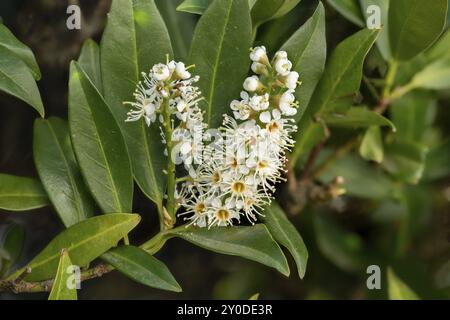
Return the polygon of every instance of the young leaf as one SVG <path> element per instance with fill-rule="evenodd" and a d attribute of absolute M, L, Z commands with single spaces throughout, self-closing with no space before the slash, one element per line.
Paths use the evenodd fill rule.
<path fill-rule="evenodd" d="M 364 29 L 348 38 L 338 45 L 328 62 L 323 75 L 299 124 L 300 131 L 297 138 L 297 142 L 292 155 L 291 160 L 293 166 L 301 154 L 307 152 L 317 143 L 323 138 L 323 130 L 322 126 L 314 121 L 314 116 L 326 112 L 344 112 L 351 106 L 353 98 L 359 89 L 362 77 L 363 62 L 369 50 L 372 46 L 376 39 L 378 32 L 379 31 Z"/>
<path fill-rule="evenodd" d="M 69 92 L 69 116 L 70 132 L 75 153 L 84 178 L 91 192 L 104 213 L 117 212 L 126 212 L 131 211 L 133 190 L 132 174 L 127 150 L 119 128 L 110 110 L 101 96 L 80 66 L 76 62 L 72 62 L 70 69 Z"/>
<path fill-rule="evenodd" d="M 175 9 L 178 11 L 196 14 L 202 15 L 206 10 L 213 0 L 185 0 Z"/>
<path fill-rule="evenodd" d="M 81 66 L 97 89 L 101 93 L 103 93 L 102 80 L 100 66 L 100 51 L 99 47 L 97 43 L 91 39 L 88 39 L 84 41 L 78 60 L 79 65 Z"/>
<path fill-rule="evenodd" d="M 389 13 L 389 36 L 391 49 L 393 58 L 403 61 L 411 59 L 428 48 L 439 36 L 445 28 L 448 5 L 448 0 L 442 0 L 427 1 L 419 0 L 396 0 L 390 2 Z"/>
<path fill-rule="evenodd" d="M 359 6 L 358 0 L 328 0 L 328 3 L 336 10 L 348 20 L 353 23 L 360 27 L 366 26 L 365 25 L 364 19 Z"/>
<path fill-rule="evenodd" d="M 223 254 L 238 256 L 261 263 L 270 267 L 274 268 L 284 275 L 289 276 L 290 271 L 285 256 L 266 228 L 263 224 L 258 224 L 250 227 L 240 226 L 236 226 L 229 228 L 217 228 L 209 230 L 206 228 L 194 228 L 175 230 L 172 234 L 205 249 Z"/>
<path fill-rule="evenodd" d="M 56 275 L 48 300 L 77 300 L 77 292 L 76 286 L 72 287 L 67 286 L 70 279 L 71 274 L 67 272 L 72 264 L 67 250 L 63 249 L 60 254 L 60 258 L 57 270 Z"/>
<path fill-rule="evenodd" d="M 287 52 L 289 57 L 293 64 L 293 70 L 300 74 L 300 80 L 304 82 L 296 90 L 295 95 L 300 104 L 300 109 L 296 116 L 297 121 L 301 118 L 302 114 L 300 110 L 304 110 L 307 106 L 324 70 L 326 58 L 325 14 L 323 4 L 319 3 L 312 17 L 292 35 L 290 39 L 283 45 L 281 49 Z"/>
<path fill-rule="evenodd" d="M 262 24 L 268 21 L 281 17 L 293 9 L 301 0 L 256 0 L 256 1 L 252 8 L 251 13 L 252 20 L 254 28 L 256 28 Z"/>
<path fill-rule="evenodd" d="M 305 274 L 308 257 L 308 252 L 301 236 L 293 224 L 289 220 L 281 208 L 277 203 L 273 202 L 271 206 L 266 209 L 265 217 L 263 219 L 264 223 L 275 240 L 282 245 L 287 248 L 294 258 L 297 265 L 298 273 L 300 278 L 303 278 Z"/>
<path fill-rule="evenodd" d="M 4 25 L 0 23 L 0 47 L 3 47 L 9 50 L 22 60 L 27 66 L 33 75 L 36 80 L 40 80 L 41 76 L 40 70 L 33 53 L 28 46 L 24 44 L 14 36 L 10 30 Z"/>
<path fill-rule="evenodd" d="M 74 156 L 70 139 L 68 125 L 64 120 L 50 116 L 49 120 L 39 119 L 35 120 L 34 131 L 33 149 L 35 164 L 43 185 L 59 216 L 66 227 L 70 226 L 85 219 L 93 214 L 94 206 L 93 200 L 90 195 L 85 185 Z"/>
<path fill-rule="evenodd" d="M 395 131 L 395 126 L 390 120 L 375 112 L 367 109 L 364 107 L 352 107 L 343 114 L 341 113 L 326 113 L 321 115 L 321 119 L 329 126 L 336 127 L 365 128 L 371 126 L 390 126 L 393 131 Z"/>
<path fill-rule="evenodd" d="M 360 155 L 365 159 L 370 161 L 374 161 L 380 164 L 383 160 L 384 154 L 383 145 L 380 128 L 379 126 L 370 126 L 365 133 L 359 149 Z"/>
<path fill-rule="evenodd" d="M 175 292 L 182 292 L 181 288 L 167 267 L 160 261 L 141 249 L 133 246 L 120 246 L 107 252 L 102 255 L 102 259 L 113 266 L 125 275 L 139 283 L 147 286 Z"/>
<path fill-rule="evenodd" d="M 20 99 L 28 104 L 35 109 L 39 113 L 41 117 L 44 117 L 45 112 L 39 91 L 34 78 L 30 70 L 24 62 L 14 53 L 2 46 L 0 46 L 0 91 L 3 91 Z"/>
<path fill-rule="evenodd" d="M 14 176 L 0 173 L 0 209 L 15 211 L 25 211 L 44 207 L 48 205 L 48 199 L 45 191 L 39 181 L 31 178 Z"/>
<path fill-rule="evenodd" d="M 85 266 L 99 256 L 111 248 L 117 245 L 118 241 L 128 234 L 140 221 L 140 216 L 136 214 L 114 213 L 93 217 L 75 224 L 62 232 L 51 241 L 44 250 L 39 253 L 28 265 L 32 272 L 24 278 L 28 281 L 38 281 L 52 278 L 55 275 L 61 250 L 65 248 L 70 256 L 74 265 Z M 21 269 L 8 278 L 13 279 L 22 273 L 24 269 Z"/>
<path fill-rule="evenodd" d="M 420 299 L 415 292 L 412 291 L 403 281 L 398 278 L 391 268 L 389 268 L 387 274 L 388 286 L 389 300 L 418 300 Z"/>
<path fill-rule="evenodd" d="M 206 100 L 204 120 L 211 128 L 216 128 L 221 124 L 223 119 L 222 115 L 228 112 L 230 102 L 237 97 L 242 89 L 242 83 L 247 73 L 249 65 L 248 55 L 251 44 L 251 24 L 248 4 L 247 0 L 220 0 L 212 3 L 199 21 L 197 25 L 191 47 L 190 62 L 196 65 L 195 73 L 200 76 L 199 86 Z"/>
<path fill-rule="evenodd" d="M 4 260 L 2 265 L 0 265 L 0 276 L 1 276 L 8 272 L 11 267 L 18 261 L 20 256 L 22 252 L 23 247 L 25 238 L 25 231 L 23 227 L 18 224 L 14 223 L 8 226 L 0 240 L 0 249 L 4 251 L 7 255 Z"/>
<path fill-rule="evenodd" d="M 123 134 L 132 163 L 133 172 L 136 182 L 144 193 L 159 206 L 161 206 L 166 182 L 166 178 L 163 172 L 167 159 L 164 155 L 164 148 L 160 140 L 160 134 L 158 126 L 147 127 L 144 121 L 133 123 L 125 123 L 126 114 L 129 109 L 123 105 L 123 101 L 134 101 L 133 94 L 137 84 L 141 79 L 141 72 L 148 72 L 153 65 L 157 63 L 165 62 L 167 54 L 171 56 L 173 55 L 168 32 L 153 0 L 113 0 L 107 23 L 100 46 L 101 68 L 103 83 L 103 88 L 109 88 L 104 92 L 105 99 L 112 111 Z"/>

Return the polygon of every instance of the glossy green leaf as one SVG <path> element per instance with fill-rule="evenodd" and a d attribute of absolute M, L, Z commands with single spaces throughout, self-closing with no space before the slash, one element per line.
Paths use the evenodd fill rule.
<path fill-rule="evenodd" d="M 25 102 L 35 109 L 39 113 L 41 117 L 44 117 L 44 108 L 38 88 L 30 70 L 24 62 L 14 53 L 2 46 L 0 46 L 0 91 L 3 91 Z"/>
<path fill-rule="evenodd" d="M 204 111 L 205 109 L 204 121 L 212 128 L 216 128 L 222 123 L 223 115 L 228 112 L 231 101 L 237 97 L 242 89 L 242 84 L 248 70 L 250 62 L 248 56 L 252 41 L 251 34 L 251 24 L 248 4 L 247 0 L 222 0 L 213 2 L 198 22 L 192 43 L 189 62 L 196 65 L 194 73 L 200 76 L 199 86 L 205 98 Z"/>
<path fill-rule="evenodd" d="M 91 39 L 88 39 L 84 41 L 78 60 L 79 65 L 81 66 L 88 76 L 100 93 L 103 93 L 102 80 L 100 66 L 100 51 L 99 47 L 97 43 Z"/>
<path fill-rule="evenodd" d="M 30 274 L 26 276 L 25 280 L 30 281 L 38 281 L 53 278 L 56 272 L 61 250 L 65 248 L 70 256 L 74 265 L 85 266 L 99 256 L 111 248 L 117 245 L 118 241 L 128 234 L 140 221 L 140 216 L 136 214 L 114 213 L 93 217 L 78 223 L 66 229 L 54 238 L 28 265 L 32 270 Z M 9 277 L 13 278 L 21 274 L 24 270 L 20 270 Z"/>
<path fill-rule="evenodd" d="M 436 62 L 432 63 L 419 72 L 414 76 L 410 85 L 413 88 L 420 88 L 437 90 L 441 90 L 450 88 L 450 57 L 442 60 L 437 60 Z"/>
<path fill-rule="evenodd" d="M 366 26 L 365 25 L 364 19 L 359 6 L 358 0 L 328 0 L 327 2 L 336 10 L 348 20 L 360 27 Z"/>
<path fill-rule="evenodd" d="M 12 32 L 4 25 L 0 23 L 0 47 L 4 47 L 13 53 L 23 61 L 27 66 L 33 75 L 33 76 L 37 81 L 41 78 L 40 70 L 33 53 L 29 47 L 24 44 L 14 36 Z"/>
<path fill-rule="evenodd" d="M 281 49 L 287 52 L 289 58 L 293 64 L 293 70 L 300 74 L 300 81 L 304 82 L 296 90 L 295 95 L 300 104 L 300 109 L 296 116 L 297 122 L 301 117 L 303 112 L 308 105 L 312 95 L 322 75 L 325 65 L 327 51 L 326 48 L 325 22 L 325 14 L 323 5 L 320 2 L 312 17 L 292 35 L 290 39 L 283 45 Z"/>
<path fill-rule="evenodd" d="M 360 3 L 363 15 L 367 19 L 371 19 L 374 11 L 367 9 L 373 9 L 369 6 L 378 6 L 380 14 L 381 26 L 382 29 L 376 43 L 379 50 L 380 50 L 381 54 L 386 61 L 389 61 L 391 57 L 391 53 L 389 39 L 389 20 L 388 22 L 389 8 L 390 0 L 360 0 Z"/>
<path fill-rule="evenodd" d="M 319 114 L 334 112 L 344 112 L 351 107 L 354 98 L 360 86 L 362 75 L 363 62 L 369 50 L 372 46 L 376 39 L 378 31 L 365 29 L 351 36 L 338 45 L 328 62 L 323 75 L 299 124 L 300 130 L 296 140 L 297 140 L 291 160 L 295 164 L 301 154 L 306 153 L 317 143 L 323 138 L 323 130 L 322 126 L 314 121 L 314 117 Z"/>
<path fill-rule="evenodd" d="M 401 279 L 400 280 L 390 267 L 387 273 L 388 288 L 389 300 L 418 300 L 420 299 L 415 292 L 413 292 Z"/>
<path fill-rule="evenodd" d="M 59 216 L 66 227 L 70 226 L 85 219 L 93 214 L 94 208 L 94 202 L 89 193 L 85 185 L 80 172 L 73 152 L 67 122 L 61 119 L 52 117 L 47 120 L 41 119 L 36 119 L 34 127 L 34 134 L 33 149 L 35 164 L 43 185 L 47 193 Z"/>
<path fill-rule="evenodd" d="M 130 163 L 126 147 L 118 125 L 105 102 L 85 73 L 76 62 L 72 62 L 70 70 L 69 91 L 69 118 L 70 132 L 75 153 L 84 178 L 91 192 L 104 213 L 117 212 L 127 212 L 131 211 L 133 191 L 133 184 Z"/>
<path fill-rule="evenodd" d="M 384 154 L 383 144 L 380 127 L 378 126 L 370 126 L 367 130 L 363 138 L 359 148 L 359 154 L 365 159 L 370 161 L 374 161 L 380 164 L 383 160 Z"/>
<path fill-rule="evenodd" d="M 47 195 L 40 182 L 32 178 L 15 176 L 0 173 L 0 209 L 15 211 L 25 211 L 39 208 L 47 206 L 49 204 Z"/>
<path fill-rule="evenodd" d="M 294 258 L 297 266 L 298 273 L 300 278 L 303 278 L 305 274 L 308 257 L 308 252 L 301 236 L 293 224 L 289 220 L 281 208 L 277 203 L 273 202 L 272 205 L 265 210 L 265 216 L 263 219 L 264 223 L 273 237 L 277 242 L 287 248 Z"/>
<path fill-rule="evenodd" d="M 141 249 L 133 246 L 122 246 L 113 249 L 102 255 L 102 259 L 109 263 L 125 275 L 139 283 L 147 286 L 175 292 L 182 292 L 181 288 L 167 267 L 160 261 Z"/>
<path fill-rule="evenodd" d="M 25 238 L 25 232 L 24 228 L 20 224 L 13 223 L 7 227 L 0 241 L 0 248 L 5 254 L 3 262 L 0 266 L 0 276 L 8 272 L 10 268 L 14 266 L 14 265 L 19 259 L 23 249 Z"/>
<path fill-rule="evenodd" d="M 395 131 L 395 127 L 393 123 L 388 119 L 384 117 L 378 113 L 370 110 L 364 107 L 352 107 L 344 113 L 326 113 L 321 115 L 321 119 L 330 127 L 337 127 L 360 128 L 365 128 L 371 126 L 390 126 L 393 131 Z"/>
<path fill-rule="evenodd" d="M 425 161 L 426 160 L 427 148 L 421 144 L 413 141 L 400 141 L 387 145 L 385 148 L 385 155 L 383 163 L 384 168 L 393 175 L 402 181 L 413 184 L 417 184 L 420 180 L 424 171 Z"/>
<path fill-rule="evenodd" d="M 395 59 L 400 60 L 407 60 L 411 59 L 428 48 L 439 36 L 442 32 L 445 26 L 448 6 L 447 0 L 436 0 L 432 1 L 414 0 L 396 0 L 390 2 L 389 15 L 389 36 L 392 54 Z"/>
<path fill-rule="evenodd" d="M 252 20 L 254 28 L 266 22 L 280 17 L 284 15 L 293 9 L 301 0 L 257 0 L 252 8 L 251 13 Z"/>
<path fill-rule="evenodd" d="M 450 30 L 447 30 L 440 38 L 425 54 L 425 55 L 429 61 L 434 61 L 442 59 L 449 59 L 450 57 Z"/>
<path fill-rule="evenodd" d="M 205 249 L 223 254 L 238 256 L 261 263 L 270 267 L 274 268 L 287 277 L 290 272 L 285 256 L 266 228 L 262 223 L 251 227 L 237 226 L 226 228 L 215 228 L 211 229 L 203 228 L 195 228 L 183 229 L 174 231 L 173 235 L 179 237 Z"/>
<path fill-rule="evenodd" d="M 200 15 L 204 13 L 213 0 L 185 0 L 175 9 L 178 11 L 196 14 Z"/>
<path fill-rule="evenodd" d="M 153 0 L 113 0 L 107 23 L 101 43 L 101 69 L 104 88 L 109 88 L 104 92 L 105 99 L 112 111 L 123 134 L 131 158 L 134 177 L 142 191 L 159 206 L 161 206 L 165 187 L 165 177 L 163 170 L 166 166 L 167 158 L 163 155 L 164 148 L 161 142 L 158 126 L 147 127 L 143 121 L 132 123 L 125 123 L 126 114 L 129 109 L 123 105 L 123 101 L 134 101 L 133 94 L 137 84 L 141 79 L 141 72 L 148 72 L 154 64 L 166 61 L 166 55 L 173 56 L 168 32 Z"/>
<path fill-rule="evenodd" d="M 76 286 L 68 286 L 72 274 L 68 271 L 72 264 L 67 250 L 63 249 L 61 252 L 58 266 L 55 279 L 48 300 L 77 300 L 77 291 Z"/>

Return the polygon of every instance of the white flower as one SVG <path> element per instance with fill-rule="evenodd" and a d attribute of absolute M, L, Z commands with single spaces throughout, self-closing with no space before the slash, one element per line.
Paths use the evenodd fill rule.
<path fill-rule="evenodd" d="M 259 118 L 262 123 L 269 123 L 271 119 L 271 115 L 269 111 L 266 111 L 261 113 Z"/>
<path fill-rule="evenodd" d="M 254 96 L 250 98 L 249 104 L 252 109 L 256 111 L 260 111 L 265 110 L 269 107 L 270 103 L 269 102 L 269 95 L 267 92 L 266 94 L 259 96 L 261 95 L 254 95 Z"/>
<path fill-rule="evenodd" d="M 260 75 L 266 75 L 268 72 L 267 67 L 265 65 L 258 62 L 253 62 L 251 66 L 252 71 L 257 74 Z"/>
<path fill-rule="evenodd" d="M 243 86 L 246 91 L 253 92 L 255 91 L 259 88 L 260 84 L 259 80 L 257 76 L 252 76 L 247 78 L 246 78 L 243 84 Z"/>
<path fill-rule="evenodd" d="M 274 56 L 274 60 L 285 59 L 289 58 L 288 57 L 287 52 L 285 51 L 279 51 L 277 52 L 276 52 Z"/>
<path fill-rule="evenodd" d="M 178 62 L 176 65 L 175 72 L 177 76 L 181 79 L 187 79 L 191 77 L 191 74 L 186 70 L 185 65 L 183 62 Z"/>
<path fill-rule="evenodd" d="M 164 81 L 168 79 L 170 76 L 170 71 L 169 67 L 165 64 L 163 64 L 159 63 L 161 64 L 156 64 L 152 69 L 154 78 L 160 81 Z"/>
<path fill-rule="evenodd" d="M 286 82 L 286 86 L 288 89 L 295 90 L 297 86 L 298 78 L 299 80 L 299 75 L 296 71 L 292 71 L 287 75 Z"/>
<path fill-rule="evenodd" d="M 282 59 L 277 59 L 275 63 L 275 69 L 278 74 L 282 76 L 287 76 L 290 72 L 292 67 L 292 63 L 286 58 L 280 58 Z"/>
<path fill-rule="evenodd" d="M 268 63 L 268 59 L 266 51 L 266 49 L 264 46 L 260 46 L 252 49 L 250 55 L 250 59 L 255 62 L 260 62 L 258 63 L 266 64 Z"/>
<path fill-rule="evenodd" d="M 210 220 L 209 227 L 215 226 L 224 226 L 233 225 L 233 219 L 239 220 L 239 214 L 237 210 L 236 212 L 235 206 L 235 202 L 230 198 L 226 199 L 224 205 L 219 198 L 215 198 L 212 202 L 212 208 L 210 212 L 209 210 L 211 216 Z"/>

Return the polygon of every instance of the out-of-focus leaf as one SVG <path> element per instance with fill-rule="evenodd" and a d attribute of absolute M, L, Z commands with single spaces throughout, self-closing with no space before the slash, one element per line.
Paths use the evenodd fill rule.
<path fill-rule="evenodd" d="M 139 283 L 147 286 L 175 292 L 182 292 L 181 288 L 167 267 L 160 261 L 141 249 L 133 246 L 121 246 L 110 250 L 102 255 L 102 259 L 109 263 L 125 275 Z"/>
<path fill-rule="evenodd" d="M 277 203 L 273 202 L 272 205 L 265 210 L 265 216 L 263 219 L 264 223 L 275 240 L 280 244 L 287 248 L 294 258 L 297 265 L 298 273 L 300 278 L 303 278 L 305 274 L 308 257 L 308 252 L 301 236 L 293 224 L 289 220 L 281 208 Z"/>
<path fill-rule="evenodd" d="M 409 60 L 425 50 L 437 39 L 442 32 L 446 23 L 447 10 L 448 4 L 447 0 L 424 1 L 420 0 L 395 0 L 390 2 L 389 13 L 389 36 L 391 49 L 393 57 L 398 60 Z"/>
<path fill-rule="evenodd" d="M 97 43 L 91 39 L 87 39 L 83 44 L 78 61 L 79 65 L 81 66 L 100 93 L 103 93 L 102 80 L 100 66 L 100 51 L 99 47 Z"/>
<path fill-rule="evenodd" d="M 312 95 L 319 81 L 324 69 L 326 58 L 325 16 L 324 8 L 321 2 L 318 6 L 312 17 L 292 35 L 290 39 L 283 45 L 281 49 L 287 52 L 289 58 L 293 64 L 293 70 L 300 74 L 300 81 L 303 81 L 302 85 L 297 88 L 295 95 L 300 104 L 300 109 L 296 116 L 297 122 L 301 117 L 303 112 L 308 105 Z"/>
<path fill-rule="evenodd" d="M 427 151 L 426 147 L 418 143 L 411 141 L 399 141 L 392 143 L 385 146 L 385 155 L 383 163 L 384 168 L 394 176 L 402 181 L 413 184 L 417 184 L 421 178 L 424 170 Z"/>
<path fill-rule="evenodd" d="M 365 26 L 364 18 L 361 13 L 360 6 L 357 0 L 328 0 L 327 2 L 336 10 L 348 20 L 353 23 L 360 27 Z"/>
<path fill-rule="evenodd" d="M 85 185 L 75 159 L 70 140 L 68 126 L 64 120 L 52 117 L 47 120 L 41 119 L 36 119 L 34 127 L 34 134 L 33 149 L 35 164 L 43 185 L 59 216 L 66 227 L 70 226 L 85 219 L 93 214 L 94 207 L 94 203 Z"/>
<path fill-rule="evenodd" d="M 450 159 L 450 142 L 447 141 L 430 150 L 427 156 L 424 175 L 424 179 L 428 181 L 433 180 L 440 179 L 446 177 L 450 175 L 450 165 L 449 167 Z"/>
<path fill-rule="evenodd" d="M 426 58 L 430 61 L 434 61 L 442 59 L 446 59 L 450 58 L 450 30 L 447 30 L 440 38 L 425 54 Z"/>
<path fill-rule="evenodd" d="M 450 287 L 450 260 L 449 260 L 443 264 L 434 275 L 435 283 L 438 288 L 446 288 Z"/>
<path fill-rule="evenodd" d="M 179 237 L 205 249 L 223 254 L 238 256 L 261 263 L 270 267 L 274 268 L 287 277 L 290 273 L 286 258 L 278 245 L 273 239 L 266 227 L 262 224 L 258 224 L 250 227 L 236 226 L 229 228 L 217 228 L 208 230 L 207 228 L 193 228 L 177 230 L 172 233 L 173 236 Z"/>
<path fill-rule="evenodd" d="M 347 271 L 356 271 L 365 268 L 364 259 L 364 244 L 361 238 L 356 234 L 345 230 L 333 222 L 331 220 L 319 215 L 314 215 L 314 224 L 317 243 L 321 252 L 337 266 Z"/>
<path fill-rule="evenodd" d="M 229 109 L 230 102 L 237 97 L 242 89 L 242 83 L 248 71 L 249 63 L 248 55 L 252 40 L 251 35 L 251 23 L 247 0 L 222 0 L 213 2 L 198 22 L 192 43 L 189 62 L 196 65 L 195 73 L 200 76 L 199 86 L 205 98 L 204 105 L 205 110 L 204 121 L 212 128 L 218 127 L 222 122 L 223 116 Z"/>
<path fill-rule="evenodd" d="M 342 176 L 345 182 L 344 186 L 346 190 L 346 194 L 367 199 L 381 199 L 390 198 L 396 192 L 394 184 L 388 177 L 365 161 L 355 155 L 349 155 L 339 159 L 319 176 L 320 181 L 325 183 L 330 181 L 337 176 Z"/>
<path fill-rule="evenodd" d="M 259 293 L 255 293 L 255 294 L 251 296 L 248 300 L 259 300 L 260 293 L 259 295 Z"/>
<path fill-rule="evenodd" d="M 4 25 L 0 23 L 0 47 L 3 47 L 9 50 L 19 57 L 27 66 L 33 75 L 36 80 L 40 80 L 41 76 L 40 70 L 33 53 L 29 47 L 24 44 L 14 36 L 12 32 Z"/>
<path fill-rule="evenodd" d="M 47 195 L 40 182 L 32 178 L 15 176 L 0 173 L 0 209 L 15 211 L 25 211 L 39 208 L 47 206 L 49 204 Z"/>
<path fill-rule="evenodd" d="M 441 90 L 450 88 L 450 54 L 449 58 L 442 60 L 438 60 L 435 62 L 430 64 L 423 69 L 414 76 L 410 84 L 411 88 L 421 88 L 437 90 Z"/>
<path fill-rule="evenodd" d="M 301 0 L 256 0 L 252 8 L 251 13 L 252 21 L 255 29 L 263 23 L 280 17 L 284 15 L 293 9 Z"/>
<path fill-rule="evenodd" d="M 200 15 L 204 13 L 213 0 L 185 0 L 175 9 L 178 11 L 196 14 Z"/>
<path fill-rule="evenodd" d="M 336 113 L 326 113 L 321 115 L 320 117 L 328 126 L 333 127 L 338 127 L 363 128 L 371 126 L 390 126 L 395 131 L 395 126 L 390 120 L 375 112 L 367 109 L 364 107 L 352 107 L 343 114 L 335 112 Z"/>
<path fill-rule="evenodd" d="M 184 12 L 177 12 L 175 9 L 182 0 L 173 0 L 169 1 L 165 0 L 157 0 L 156 3 L 166 24 L 168 30 L 171 37 L 172 45 L 175 59 L 185 61 L 187 57 L 194 30 L 195 29 L 196 17 Z"/>
<path fill-rule="evenodd" d="M 389 27 L 388 18 L 389 6 L 390 0 L 360 0 L 361 9 L 366 20 L 374 13 L 371 11 L 367 12 L 370 6 L 377 6 L 380 10 L 380 15 L 382 31 L 381 31 L 376 43 L 378 48 L 380 51 L 383 57 L 386 61 L 389 61 L 391 57 L 391 53 L 389 39 Z"/>
<path fill-rule="evenodd" d="M 365 159 L 370 161 L 374 161 L 380 164 L 383 160 L 384 154 L 383 144 L 381 135 L 381 131 L 379 126 L 372 126 L 367 129 L 360 146 L 359 151 L 360 155 Z"/>
<path fill-rule="evenodd" d="M 363 63 L 367 53 L 372 46 L 376 39 L 378 31 L 365 29 L 351 36 L 338 45 L 328 62 L 324 73 L 299 124 L 300 129 L 291 159 L 293 165 L 303 153 L 307 153 L 313 146 L 323 138 L 323 130 L 322 126 L 314 121 L 314 116 L 321 113 L 338 112 L 344 112 L 352 106 L 353 99 L 361 84 Z"/>
<path fill-rule="evenodd" d="M 4 259 L 2 265 L 0 265 L 0 276 L 1 276 L 8 272 L 11 267 L 13 267 L 20 257 L 23 248 L 25 237 L 25 232 L 24 228 L 20 225 L 14 223 L 8 226 L 0 240 L 0 249 L 4 251 L 8 255 L 3 257 Z"/>
<path fill-rule="evenodd" d="M 111 248 L 117 245 L 118 241 L 128 234 L 140 221 L 140 216 L 136 214 L 114 213 L 98 216 L 80 222 L 66 229 L 53 239 L 28 265 L 33 271 L 24 278 L 28 281 L 38 281 L 52 278 L 55 275 L 61 250 L 66 248 L 74 265 L 85 266 L 99 256 Z M 20 269 L 8 278 L 13 279 L 22 273 L 24 269 Z"/>
<path fill-rule="evenodd" d="M 55 279 L 48 300 L 77 300 L 77 292 L 76 286 L 69 286 L 68 281 L 70 280 L 71 274 L 67 271 L 72 265 L 69 255 L 66 249 L 62 249 L 58 266 Z"/>
<path fill-rule="evenodd" d="M 70 132 L 75 153 L 84 178 L 92 194 L 104 213 L 117 212 L 127 212 L 131 211 L 133 191 L 133 183 L 130 162 L 126 147 L 120 130 L 109 108 L 101 96 L 78 63 L 72 62 L 70 69 L 69 92 L 69 116 Z"/>
<path fill-rule="evenodd" d="M 0 45 L 0 91 L 3 91 L 25 102 L 35 109 L 39 113 L 41 117 L 44 117 L 45 112 L 39 91 L 32 73 L 26 64 L 15 54 L 8 49 Z"/>
<path fill-rule="evenodd" d="M 415 292 L 413 292 L 401 279 L 400 280 L 390 267 L 387 273 L 388 286 L 389 300 L 416 300 L 420 299 Z"/>
<path fill-rule="evenodd" d="M 148 72 L 154 64 L 166 62 L 166 55 L 173 56 L 169 34 L 162 18 L 159 13 L 153 0 L 113 0 L 107 23 L 102 39 L 100 47 L 102 79 L 105 90 L 104 96 L 123 134 L 132 163 L 133 172 L 136 182 L 144 193 L 159 206 L 162 206 L 166 180 L 163 170 L 166 166 L 167 159 L 164 155 L 164 148 L 161 142 L 159 129 L 156 125 L 148 128 L 143 120 L 137 123 L 126 123 L 128 108 L 123 105 L 123 101 L 134 101 L 133 93 L 137 84 L 141 79 L 141 72 Z"/>

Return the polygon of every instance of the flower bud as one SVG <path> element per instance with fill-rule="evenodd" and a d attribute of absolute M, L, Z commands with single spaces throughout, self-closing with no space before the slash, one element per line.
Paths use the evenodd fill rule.
<path fill-rule="evenodd" d="M 259 81 L 258 77 L 254 76 L 246 78 L 243 84 L 244 89 L 249 92 L 253 92 L 257 90 L 261 87 L 261 83 Z"/>
<path fill-rule="evenodd" d="M 256 47 L 252 49 L 250 54 L 250 58 L 252 61 L 262 63 L 260 64 L 268 65 L 269 63 L 266 51 L 266 48 L 263 46 L 259 46 L 261 47 Z"/>

